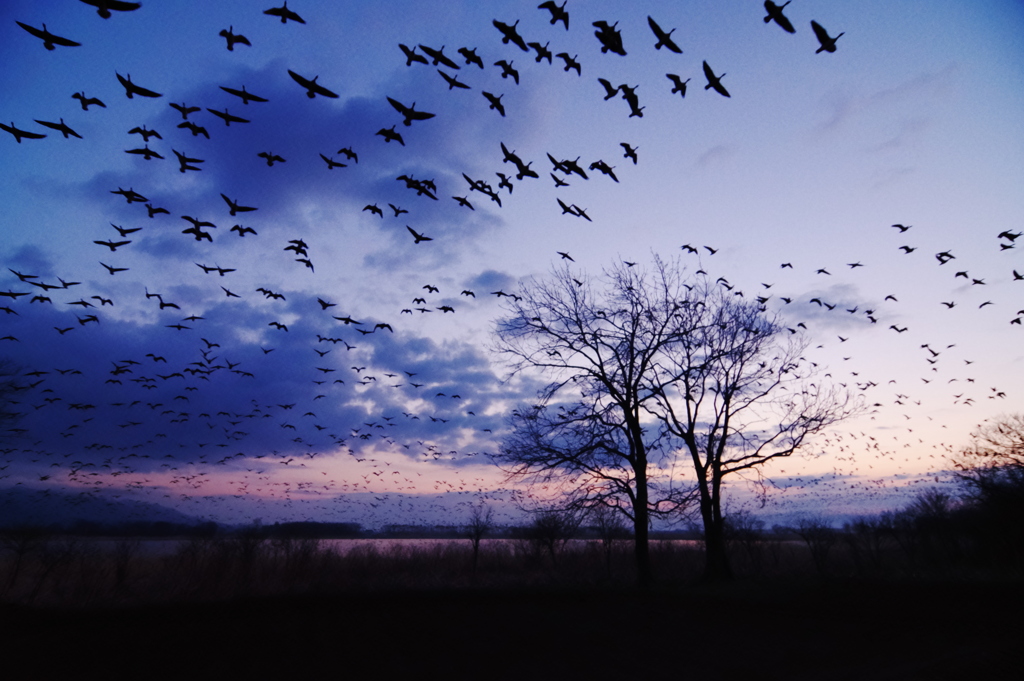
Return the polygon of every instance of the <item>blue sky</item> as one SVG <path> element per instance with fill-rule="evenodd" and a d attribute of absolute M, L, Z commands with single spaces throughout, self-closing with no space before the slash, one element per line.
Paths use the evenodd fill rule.
<path fill-rule="evenodd" d="M 1018 2 L 793 2 L 784 9 L 797 33 L 766 23 L 760 2 L 568 2 L 569 31 L 531 2 L 291 2 L 305 25 L 263 15 L 271 3 L 152 1 L 105 20 L 81 1 L 6 2 L 0 10 L 0 123 L 48 135 L 39 140 L 0 137 L 0 197 L 4 218 L 0 290 L 32 294 L 0 301 L 13 312 L 0 315 L 0 353 L 41 374 L 23 401 L 25 434 L 5 444 L 3 485 L 113 490 L 219 517 L 327 516 L 373 523 L 414 516 L 441 517 L 477 493 L 509 496 L 482 453 L 496 449 L 509 407 L 532 396 L 536 381 L 513 380 L 491 351 L 493 322 L 504 309 L 491 291 L 513 291 L 524 277 L 545 276 L 568 251 L 580 270 L 595 274 L 619 259 L 650 263 L 655 253 L 726 278 L 748 297 L 760 295 L 793 326 L 804 322 L 815 362 L 836 382 L 877 384 L 864 392 L 873 412 L 845 424 L 806 454 L 765 471 L 778 482 L 769 510 L 870 509 L 896 503 L 949 466 L 942 457 L 984 419 L 1019 410 L 1022 373 L 1020 310 L 1024 309 L 1023 246 L 996 235 L 1024 231 L 1024 78 L 1024 10 Z M 581 76 L 503 43 L 492 19 L 514 24 L 525 39 L 577 57 Z M 497 173 L 515 174 L 500 152 L 502 142 L 540 173 L 500 190 L 501 207 L 467 185 L 462 174 L 498 185 Z M 441 48 L 462 66 L 454 74 L 471 89 L 449 89 L 435 65 L 407 64 L 398 44 Z M 613 165 L 618 183 L 596 171 L 556 188 L 547 156 Z M 617 22 L 628 55 L 602 54 L 591 23 Z M 619 97 L 606 101 L 598 77 L 636 87 L 642 118 Z M 48 52 L 18 21 L 82 43 Z M 648 15 L 672 33 L 683 54 L 655 50 Z M 317 80 L 339 97 L 308 99 L 287 71 Z M 405 127 L 386 97 L 437 115 Z M 149 218 L 145 207 L 110 192 L 130 187 L 170 213 Z M 206 128 L 211 138 L 189 134 L 172 102 L 202 107 L 188 119 Z M 191 239 L 183 215 L 213 222 L 212 243 Z M 835 53 L 818 53 L 811 19 L 839 37 Z M 402 174 L 437 183 L 435 202 L 394 178 Z M 160 132 L 149 144 L 164 160 L 124 153 L 144 145 L 136 125 Z M 703 60 L 722 76 L 730 99 L 704 88 Z M 8 270 L 36 276 L 35 282 L 79 281 L 80 285 L 42 292 Z M 127 98 L 116 73 L 163 96 Z M 228 51 L 219 31 L 230 26 L 253 44 Z M 364 336 L 335 316 L 392 326 Z M 69 139 L 34 122 L 61 120 L 83 137 Z M 295 238 L 306 244 L 312 271 L 284 249 Z M 174 150 L 203 161 L 201 171 L 179 172 Z M 246 105 L 220 87 L 242 88 L 270 101 Z M 112 225 L 135 230 L 115 252 L 93 241 L 121 239 Z M 584 208 L 593 221 L 563 214 L 555 199 Z M 464 64 L 457 48 L 475 48 L 486 68 Z M 672 93 L 667 73 L 690 79 L 685 97 Z M 506 116 L 489 109 L 481 91 L 502 95 Z M 375 132 L 393 125 L 407 144 L 386 143 Z M 258 210 L 232 217 L 221 195 Z M 101 99 L 107 106 L 81 110 L 74 92 Z M 500 59 L 512 61 L 521 83 L 501 78 Z M 226 127 L 210 108 L 249 119 Z M 813 487 L 789 485 L 794 475 L 823 480 Z M 269 167 L 258 153 L 274 152 L 287 160 Z M 638 149 L 638 164 L 623 157 L 623 141 Z M 237 223 L 257 231 L 242 238 L 229 230 Z M 318 154 L 349 164 L 330 170 Z M 831 312 L 809 302 L 816 296 L 837 307 Z M 406 226 L 434 240 L 416 244 Z M 362 209 L 373 203 L 384 209 L 383 219 Z M 956 258 L 941 266 L 935 255 L 945 250 Z M 344 159 L 343 146 L 358 152 L 358 163 Z M 467 196 L 475 210 L 459 206 L 452 196 Z M 236 270 L 205 273 L 197 264 Z M 100 263 L 128 270 L 111 275 Z"/>

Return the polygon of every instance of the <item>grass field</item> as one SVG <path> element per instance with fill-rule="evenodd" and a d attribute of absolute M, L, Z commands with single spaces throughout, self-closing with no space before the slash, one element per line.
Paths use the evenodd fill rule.
<path fill-rule="evenodd" d="M 416 678 L 432 672 L 446 679 L 639 679 L 667 673 L 673 678 L 838 679 L 1017 679 L 1021 662 L 1019 614 L 1024 603 L 1019 585 L 930 583 L 822 583 L 815 580 L 808 583 L 738 583 L 716 587 L 658 589 L 644 593 L 627 590 L 414 590 L 313 597 L 246 598 L 215 603 L 113 608 L 56 609 L 7 606 L 0 610 L 0 646 L 8 679 L 64 678 L 93 670 L 109 678 L 266 678 L 272 675 L 325 674 L 340 677 L 371 672 L 378 678 Z"/>
<path fill-rule="evenodd" d="M 786 541 L 764 546 L 755 554 L 736 553 L 737 581 L 715 585 L 700 584 L 700 551 L 692 545 L 661 543 L 654 553 L 658 584 L 648 592 L 633 589 L 628 542 L 606 553 L 598 541 L 551 552 L 521 542 L 493 542 L 484 546 L 475 569 L 468 542 L 439 542 L 420 547 L 370 548 L 339 553 L 314 540 L 248 542 L 239 538 L 186 541 L 171 555 L 131 552 L 132 543 L 106 544 L 103 552 L 83 540 L 52 538 L 30 551 L 12 584 L 12 552 L 0 565 L 7 589 L 0 610 L 0 641 L 5 679 L 61 679 L 95 670 L 106 678 L 234 678 L 326 674 L 341 676 L 370 673 L 379 678 L 411 678 L 433 672 L 445 679 L 627 679 L 704 676 L 715 679 L 981 679 L 1016 678 L 1022 664 L 1020 615 L 1024 601 L 1021 579 L 978 574 L 892 574 L 868 577 L 852 574 L 840 551 L 832 558 L 828 574 L 820 574 L 806 546 Z"/>

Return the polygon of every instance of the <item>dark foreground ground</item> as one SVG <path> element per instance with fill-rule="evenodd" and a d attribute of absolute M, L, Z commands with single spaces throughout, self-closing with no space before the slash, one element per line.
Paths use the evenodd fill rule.
<path fill-rule="evenodd" d="M 699 678 L 722 679 L 1019 679 L 1024 668 L 1024 591 L 1020 584 L 870 583 L 740 583 L 717 587 L 695 587 L 639 593 L 632 591 L 438 591 L 241 600 L 209 604 L 76 609 L 0 606 L 0 676 L 6 679 L 65 679 L 96 671 L 103 678 L 303 678 L 315 673 L 335 678 L 371 678 L 512 679 Z"/>

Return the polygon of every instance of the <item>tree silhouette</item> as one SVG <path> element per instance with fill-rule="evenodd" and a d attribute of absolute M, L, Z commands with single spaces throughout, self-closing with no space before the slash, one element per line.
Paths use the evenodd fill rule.
<path fill-rule="evenodd" d="M 497 350 L 510 360 L 514 374 L 537 370 L 554 380 L 538 393 L 539 403 L 513 411 L 511 432 L 495 459 L 512 475 L 542 484 L 565 495 L 565 504 L 575 507 L 609 506 L 632 519 L 639 584 L 646 585 L 652 580 L 647 537 L 652 518 L 678 514 L 696 502 L 704 525 L 707 579 L 731 577 L 725 546 L 721 498 L 723 478 L 733 473 L 754 472 L 766 462 L 795 453 L 814 435 L 857 410 L 847 392 L 812 381 L 812 367 L 801 355 L 804 345 L 756 304 L 746 302 L 700 274 L 687 278 L 682 266 L 655 258 L 651 271 L 628 263 L 615 264 L 596 280 L 563 267 L 546 280 L 527 280 L 517 296 L 505 298 L 509 314 L 497 323 Z M 682 468 L 692 469 L 696 480 L 681 479 Z"/>
<path fill-rule="evenodd" d="M 1024 414 L 1001 415 L 981 425 L 971 434 L 971 443 L 954 457 L 954 465 L 958 470 L 957 474 L 965 489 L 966 499 L 970 507 L 978 536 L 985 535 L 984 541 L 995 550 L 999 560 L 1019 560 L 1024 554 Z"/>
<path fill-rule="evenodd" d="M 465 527 L 465 535 L 471 540 L 473 559 L 473 571 L 476 572 L 478 567 L 480 545 L 483 538 L 494 529 L 493 510 L 482 502 L 472 506 L 469 520 Z"/>

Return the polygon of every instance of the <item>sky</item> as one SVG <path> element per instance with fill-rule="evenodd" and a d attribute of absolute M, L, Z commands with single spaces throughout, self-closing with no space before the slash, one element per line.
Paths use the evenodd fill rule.
<path fill-rule="evenodd" d="M 0 356 L 16 363 L 28 389 L 18 394 L 19 429 L 2 435 L 0 486 L 153 503 L 225 523 L 305 519 L 383 524 L 464 522 L 472 503 L 491 502 L 510 523 L 522 494 L 487 458 L 500 446 L 510 410 L 534 398 L 543 376 L 513 376 L 495 351 L 494 324 L 506 311 L 499 296 L 564 265 L 590 276 L 626 259 L 650 268 L 656 255 L 725 281 L 805 336 L 822 377 L 861 393 L 869 410 L 816 440 L 803 454 L 766 467 L 767 497 L 741 480 L 732 486 L 728 508 L 772 516 L 868 513 L 898 507 L 924 486 L 950 486 L 948 454 L 965 444 L 978 423 L 1021 409 L 1024 296 L 1024 186 L 1024 7 L 1020 3 L 792 1 L 784 10 L 796 33 L 766 21 L 762 2 L 567 1 L 568 28 L 532 2 L 291 2 L 304 24 L 265 14 L 269 2 L 153 0 L 105 19 L 80 0 L 11 1 L 0 8 L 0 123 L 46 137 L 22 140 L 0 131 Z M 503 41 L 495 20 L 514 26 L 524 40 L 576 60 L 581 73 Z M 439 49 L 457 65 L 408 63 L 400 46 Z M 593 24 L 600 20 L 619 30 L 625 55 L 602 51 Z M 51 50 L 17 22 L 81 43 Z M 635 88 L 639 116 L 619 93 L 608 99 L 601 79 Z M 657 48 L 648 16 L 670 34 L 682 53 Z M 549 158 L 580 161 L 588 178 L 558 172 Z M 540 176 L 517 179 L 502 144 Z M 837 38 L 834 52 L 820 51 L 811 20 Z M 704 61 L 720 76 L 729 98 L 705 87 Z M 405 122 L 388 98 L 434 117 Z M 290 72 L 337 95 L 309 97 Z M 464 177 L 491 184 L 500 203 L 472 188 Z M 222 88 L 243 89 L 268 101 L 244 101 Z M 458 48 L 474 49 L 484 67 L 466 63 Z M 228 51 L 225 28 L 248 39 Z M 150 92 L 129 97 L 118 76 Z M 189 235 L 187 217 L 215 224 Z M 675 92 L 667 73 L 688 82 L 685 93 Z M 64 121 L 77 137 L 40 124 Z M 84 109 L 75 93 L 104 102 Z M 482 93 L 501 97 L 502 116 Z M 392 127 L 403 143 L 377 134 Z M 170 104 L 199 108 L 186 117 Z M 245 119 L 227 124 L 215 111 Z M 599 160 L 615 178 L 589 166 Z"/>

